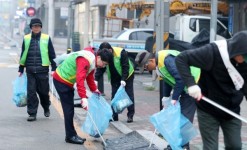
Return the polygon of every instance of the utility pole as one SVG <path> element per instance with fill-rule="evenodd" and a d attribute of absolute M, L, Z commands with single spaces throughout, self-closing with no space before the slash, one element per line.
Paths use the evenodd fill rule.
<path fill-rule="evenodd" d="M 155 3 L 155 23 L 156 41 L 156 53 L 157 53 L 161 50 L 165 49 L 169 47 L 169 41 L 168 43 L 169 35 L 169 25 L 170 9 L 170 5 L 168 0 L 157 0 Z M 159 85 L 160 97 L 159 102 L 160 100 L 160 111 L 162 108 L 162 101 L 164 90 L 164 82 L 163 80 L 159 80 Z M 156 75 L 156 72 L 153 71 L 153 74 Z"/>
<path fill-rule="evenodd" d="M 71 25 L 72 17 L 71 19 L 72 10 L 72 6 L 73 0 L 70 0 L 68 10 L 68 14 L 67 29 L 67 52 L 69 48 L 70 50 L 71 48 L 71 41 L 70 43 L 71 39 Z"/>
<path fill-rule="evenodd" d="M 216 36 L 217 24 L 217 14 L 218 0 L 212 0 L 211 3 L 211 13 L 210 28 L 210 42 L 212 42 L 216 40 Z"/>
<path fill-rule="evenodd" d="M 48 6 L 49 4 L 48 9 L 48 33 L 51 38 L 53 38 L 54 34 L 54 0 L 48 0 Z"/>

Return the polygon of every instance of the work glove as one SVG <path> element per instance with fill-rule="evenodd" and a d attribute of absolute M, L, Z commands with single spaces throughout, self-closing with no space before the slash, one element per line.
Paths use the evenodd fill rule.
<path fill-rule="evenodd" d="M 127 86 L 126 85 L 126 82 L 122 80 L 121 82 L 120 82 L 123 87 Z"/>
<path fill-rule="evenodd" d="M 93 93 L 100 95 L 101 93 L 97 88 L 94 92 L 93 90 Z"/>
<path fill-rule="evenodd" d="M 98 85 L 98 81 L 94 80 L 94 81 L 96 85 L 97 87 Z"/>
<path fill-rule="evenodd" d="M 87 111 L 88 109 L 88 102 L 87 98 L 82 98 L 81 101 L 81 105 L 83 109 Z"/>
<path fill-rule="evenodd" d="M 168 106 L 170 101 L 170 97 L 163 97 L 162 100 L 162 104 L 163 108 L 169 107 Z"/>
<path fill-rule="evenodd" d="M 51 76 L 53 76 L 54 72 L 55 71 L 51 71 Z"/>
<path fill-rule="evenodd" d="M 177 100 L 171 100 L 171 104 L 174 105 L 176 104 Z"/>
<path fill-rule="evenodd" d="M 18 73 L 19 75 L 17 76 L 21 77 L 23 73 L 19 72 Z"/>
<path fill-rule="evenodd" d="M 200 87 L 198 85 L 195 85 L 188 87 L 188 94 L 192 97 L 196 99 L 198 102 L 202 97 L 202 95 Z"/>

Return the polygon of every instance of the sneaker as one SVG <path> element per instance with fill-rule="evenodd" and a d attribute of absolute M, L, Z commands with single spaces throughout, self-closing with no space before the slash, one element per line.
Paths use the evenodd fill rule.
<path fill-rule="evenodd" d="M 46 110 L 44 110 L 44 115 L 45 117 L 49 117 L 50 116 L 50 112 L 49 108 Z"/>
<path fill-rule="evenodd" d="M 30 115 L 27 119 L 27 121 L 35 121 L 36 119 L 36 115 Z"/>

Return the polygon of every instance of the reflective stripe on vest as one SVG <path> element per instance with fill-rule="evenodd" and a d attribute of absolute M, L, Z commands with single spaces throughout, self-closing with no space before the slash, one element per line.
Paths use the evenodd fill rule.
<path fill-rule="evenodd" d="M 117 47 L 113 47 L 113 58 L 114 66 L 116 69 L 120 76 L 122 76 L 122 69 L 120 60 L 121 56 L 121 51 L 122 53 L 123 48 Z M 129 72 L 128 79 L 134 72 L 134 68 L 132 63 L 128 58 L 129 68 Z M 107 65 L 108 80 L 112 79 L 111 78 L 110 69 L 109 71 L 109 66 Z"/>
<path fill-rule="evenodd" d="M 49 35 L 45 34 L 42 33 L 40 38 L 40 42 L 38 43 L 40 43 L 39 47 L 40 45 L 41 58 L 42 62 L 42 66 L 49 66 L 50 64 L 49 56 L 48 51 L 48 45 L 49 39 Z M 24 43 L 25 47 L 24 51 L 20 60 L 20 65 L 25 65 L 28 52 L 30 46 L 31 38 L 31 34 L 29 34 L 24 36 Z"/>
<path fill-rule="evenodd" d="M 82 57 L 83 57 L 89 61 L 90 67 L 87 73 L 87 76 L 94 68 L 95 70 L 95 56 L 92 52 L 83 50 L 77 52 L 75 52 L 68 54 L 69 56 L 57 67 L 56 71 L 57 73 L 62 79 L 70 84 L 74 84 L 76 81 L 76 58 L 81 56 Z"/>

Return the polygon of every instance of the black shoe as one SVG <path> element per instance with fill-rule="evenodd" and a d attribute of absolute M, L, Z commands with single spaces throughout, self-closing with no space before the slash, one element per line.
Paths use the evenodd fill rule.
<path fill-rule="evenodd" d="M 183 150 L 190 150 L 190 147 L 188 146 L 183 146 L 183 148 L 182 146 Z"/>
<path fill-rule="evenodd" d="M 114 116 L 113 117 L 113 121 L 118 121 L 119 119 L 118 120 L 118 115 Z"/>
<path fill-rule="evenodd" d="M 167 145 L 167 147 L 163 149 L 166 150 L 172 150 L 171 146 L 169 145 Z"/>
<path fill-rule="evenodd" d="M 50 116 L 50 112 L 49 108 L 46 110 L 44 110 L 44 115 L 45 117 L 49 117 Z"/>
<path fill-rule="evenodd" d="M 80 136 L 76 135 L 78 139 L 85 141 L 86 141 L 86 138 L 81 138 Z"/>
<path fill-rule="evenodd" d="M 76 135 L 74 136 L 73 136 L 69 138 L 66 137 L 65 140 L 67 143 L 78 144 L 82 144 L 87 140 L 84 138 L 82 138 Z"/>
<path fill-rule="evenodd" d="M 133 121 L 133 117 L 128 117 L 127 122 L 128 123 L 132 123 Z"/>
<path fill-rule="evenodd" d="M 30 115 L 27 119 L 27 121 L 35 121 L 36 119 L 36 115 Z"/>
<path fill-rule="evenodd" d="M 182 149 L 185 150 L 190 150 L 189 146 L 183 146 Z M 168 147 L 163 150 L 172 150 L 171 146 L 169 145 L 166 146 Z"/>

